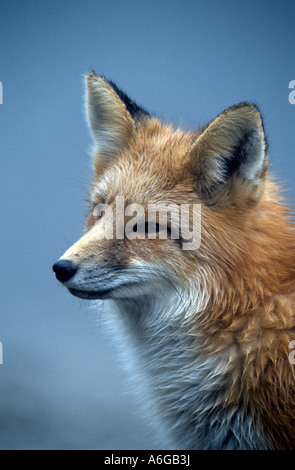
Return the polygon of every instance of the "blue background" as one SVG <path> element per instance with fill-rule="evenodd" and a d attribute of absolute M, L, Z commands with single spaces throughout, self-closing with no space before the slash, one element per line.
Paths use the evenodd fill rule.
<path fill-rule="evenodd" d="M 84 198 L 92 170 L 87 152 L 92 141 L 84 120 L 84 89 L 83 76 L 93 69 L 113 80 L 134 99 L 165 120 L 190 130 L 207 123 L 227 107 L 245 100 L 254 101 L 261 109 L 270 146 L 272 168 L 294 202 L 295 153 L 294 149 L 295 107 L 288 102 L 288 83 L 295 78 L 295 1 L 287 1 L 173 0 L 70 0 L 0 0 L 0 80 L 3 85 L 3 102 L 0 106 L 0 207 L 1 219 L 0 242 L 0 337 L 4 352 L 4 364 L 0 366 L 0 449 L 133 449 L 156 448 L 160 446 L 130 397 L 113 342 L 101 328 L 101 314 L 96 315 L 87 302 L 73 298 L 55 279 L 50 267 L 71 243 L 81 236 L 84 220 Z"/>

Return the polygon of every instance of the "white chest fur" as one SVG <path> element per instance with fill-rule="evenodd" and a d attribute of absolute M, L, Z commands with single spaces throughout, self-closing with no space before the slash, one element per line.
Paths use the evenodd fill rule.
<path fill-rule="evenodd" d="M 191 334 L 191 327 L 188 317 L 183 311 L 185 305 L 170 293 L 169 298 L 154 299 L 148 298 L 126 301 L 117 301 L 107 316 L 107 323 L 113 335 L 119 342 L 125 365 L 129 372 L 136 396 L 154 422 L 154 428 L 158 431 L 158 435 L 168 435 L 171 439 L 171 447 L 179 449 L 267 449 L 267 444 L 254 427 L 250 416 L 242 416 L 239 403 L 224 408 L 222 397 L 229 377 L 226 373 L 226 351 L 205 357 L 201 355 L 200 340 L 197 336 Z"/>

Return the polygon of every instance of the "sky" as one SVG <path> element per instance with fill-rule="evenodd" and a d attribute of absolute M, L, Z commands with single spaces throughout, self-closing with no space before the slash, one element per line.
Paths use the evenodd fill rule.
<path fill-rule="evenodd" d="M 289 101 L 289 83 L 295 79 L 294 57 L 295 31 L 294 26 L 295 2 L 266 0 L 206 0 L 160 0 L 61 0 L 0 0 L 0 81 L 2 85 L 2 103 L 0 107 L 0 212 L 1 216 L 0 251 L 1 274 L 0 339 L 3 349 L 3 362 L 0 366 L 0 449 L 155 449 L 162 446 L 147 425 L 128 391 L 130 385 L 121 367 L 113 341 L 103 329 L 103 312 L 96 314 L 89 303 L 72 297 L 55 279 L 51 266 L 83 232 L 87 186 L 91 178 L 89 151 L 92 141 L 86 122 L 84 102 L 85 92 L 84 77 L 91 69 L 113 80 L 136 101 L 165 121 L 192 130 L 211 121 L 226 108 L 242 101 L 253 101 L 261 110 L 270 151 L 271 169 L 283 186 L 291 202 L 295 199 L 295 155 L 294 146 L 295 124 L 295 105 Z"/>

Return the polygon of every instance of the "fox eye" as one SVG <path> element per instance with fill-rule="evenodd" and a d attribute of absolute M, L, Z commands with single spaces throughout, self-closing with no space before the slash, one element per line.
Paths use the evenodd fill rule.
<path fill-rule="evenodd" d="M 159 233 L 160 231 L 160 227 L 158 223 L 145 222 L 145 233 L 148 234 L 150 232 L 155 233 Z"/>
<path fill-rule="evenodd" d="M 145 229 L 145 234 L 147 234 L 150 232 L 155 233 L 159 233 L 160 229 L 160 227 L 158 223 L 145 222 L 144 231 Z M 137 222 L 133 227 L 133 231 L 135 234 L 138 230 L 138 227 Z"/>

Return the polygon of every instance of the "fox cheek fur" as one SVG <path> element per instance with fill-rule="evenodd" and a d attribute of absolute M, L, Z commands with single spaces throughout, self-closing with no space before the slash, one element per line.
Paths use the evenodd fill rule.
<path fill-rule="evenodd" d="M 201 204 L 201 243 L 197 250 L 185 251 L 181 240 L 168 239 L 105 238 L 104 227 L 113 228 L 113 220 L 107 211 L 99 218 L 90 210 L 83 237 L 70 248 L 53 267 L 57 278 L 76 296 L 89 299 L 104 299 L 110 303 L 105 319 L 122 342 L 122 352 L 134 372 L 134 381 L 139 383 L 139 394 L 142 404 L 153 411 L 157 429 L 171 438 L 172 446 L 187 449 L 295 449 L 295 369 L 289 360 L 289 345 L 295 338 L 295 238 L 290 211 L 280 195 L 280 188 L 272 179 L 268 169 L 268 150 L 261 115 L 257 107 L 250 103 L 241 103 L 224 111 L 204 129 L 189 133 L 164 124 L 133 101 L 112 82 L 91 72 L 87 77 L 87 113 L 94 141 L 93 158 L 94 177 L 90 193 L 91 208 L 104 203 L 115 212 L 117 196 L 124 196 L 124 204 L 138 203 L 147 211 L 149 203 Z"/>

